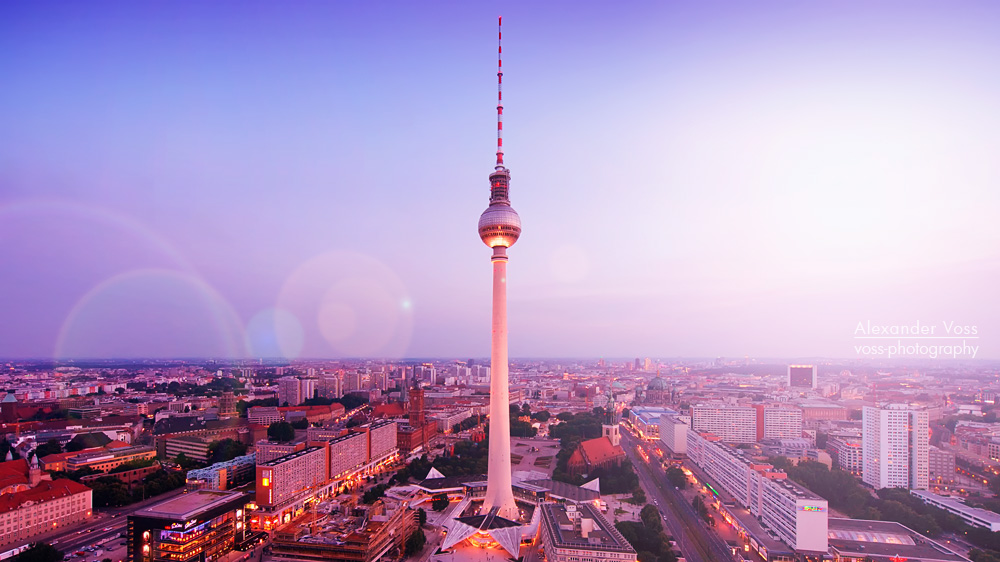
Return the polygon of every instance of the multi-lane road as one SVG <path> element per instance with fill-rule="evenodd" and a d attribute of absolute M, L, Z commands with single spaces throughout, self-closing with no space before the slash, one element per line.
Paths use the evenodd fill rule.
<path fill-rule="evenodd" d="M 734 560 L 730 549 L 720 537 L 708 528 L 697 515 L 681 493 L 667 481 L 665 475 L 655 460 L 651 464 L 638 454 L 637 445 L 644 445 L 626 430 L 622 435 L 622 444 L 638 475 L 640 482 L 648 497 L 660 511 L 663 516 L 668 532 L 672 535 L 684 557 L 690 562 L 712 562 Z"/>
<path fill-rule="evenodd" d="M 33 538 L 30 542 L 46 542 L 67 554 L 81 550 L 85 547 L 102 543 L 113 537 L 117 537 L 126 532 L 128 515 L 151 504 L 162 501 L 185 492 L 182 488 L 133 504 L 120 508 L 112 508 L 99 511 L 95 510 L 95 515 L 83 525 L 64 532 L 53 533 Z"/>

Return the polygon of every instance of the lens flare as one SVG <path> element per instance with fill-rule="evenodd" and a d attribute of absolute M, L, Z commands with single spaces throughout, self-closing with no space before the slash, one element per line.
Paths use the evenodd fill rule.
<path fill-rule="evenodd" d="M 246 347 L 251 357 L 260 358 L 277 358 L 294 359 L 300 356 L 303 347 L 304 335 L 302 326 L 298 318 L 287 310 L 276 308 L 270 308 L 260 311 L 251 318 L 246 328 Z"/>
<path fill-rule="evenodd" d="M 245 356 L 241 323 L 230 305 L 212 288 L 197 276 L 168 270 L 147 269 L 129 272 L 109 278 L 95 287 L 76 303 L 60 329 L 55 351 L 55 360 L 106 357 L 170 357 L 241 358 Z"/>
<path fill-rule="evenodd" d="M 331 252 L 313 258 L 299 266 L 287 279 L 279 295 L 277 305 L 302 319 L 305 330 L 304 354 L 308 356 L 329 356 L 332 352 L 338 356 L 349 357 L 371 356 L 400 357 L 404 355 L 411 339 L 413 328 L 412 307 L 401 303 L 412 302 L 403 283 L 391 269 L 376 259 L 352 252 Z M 316 321 L 311 325 L 306 321 L 310 317 Z"/>

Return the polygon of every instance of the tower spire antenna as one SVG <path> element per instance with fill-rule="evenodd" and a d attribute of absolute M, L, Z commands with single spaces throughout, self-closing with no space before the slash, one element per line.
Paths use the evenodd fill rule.
<path fill-rule="evenodd" d="M 497 130 L 497 159 L 496 166 L 498 170 L 504 166 L 503 159 L 502 132 L 503 134 L 503 114 L 502 91 L 502 78 L 503 74 L 502 67 L 502 16 L 499 16 L 498 21 L 498 94 L 497 117 L 498 121 Z"/>

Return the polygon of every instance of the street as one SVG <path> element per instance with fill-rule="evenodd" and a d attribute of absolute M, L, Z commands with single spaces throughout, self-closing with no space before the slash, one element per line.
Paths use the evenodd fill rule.
<path fill-rule="evenodd" d="M 650 467 L 642 457 L 637 454 L 636 446 L 642 442 L 627 431 L 622 431 L 623 447 L 636 470 L 639 480 L 651 503 L 659 509 L 666 524 L 667 530 L 673 537 L 684 557 L 690 562 L 712 562 L 733 559 L 729 547 L 697 517 L 693 509 L 679 492 L 668 482 L 658 466 Z"/>
<path fill-rule="evenodd" d="M 84 547 L 101 543 L 126 531 L 128 515 L 151 504 L 156 503 L 183 493 L 185 489 L 181 488 L 147 500 L 119 508 L 107 508 L 100 511 L 94 510 L 94 514 L 90 519 L 75 526 L 36 536 L 29 540 L 14 544 L 10 548 L 29 543 L 40 542 L 46 542 L 62 551 L 67 555 L 80 550 Z"/>

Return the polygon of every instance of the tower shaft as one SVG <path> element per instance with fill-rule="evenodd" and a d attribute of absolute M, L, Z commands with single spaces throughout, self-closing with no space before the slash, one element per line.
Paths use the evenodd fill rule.
<path fill-rule="evenodd" d="M 499 246 L 494 248 L 493 261 L 493 292 L 490 399 L 490 421 L 487 488 L 482 512 L 487 513 L 492 507 L 499 507 L 499 516 L 518 521 L 518 511 L 513 497 L 511 477 L 509 391 L 509 375 L 506 282 L 507 256 L 505 247 Z"/>

